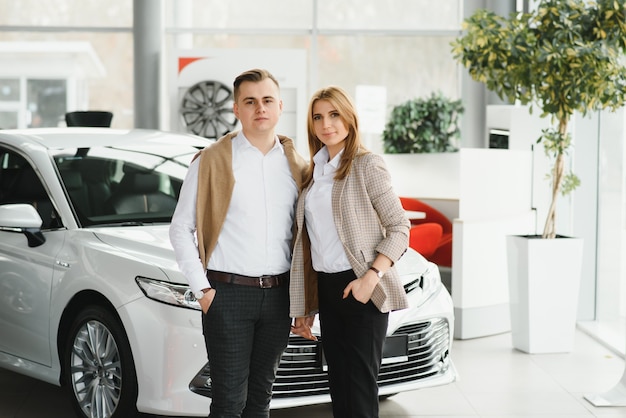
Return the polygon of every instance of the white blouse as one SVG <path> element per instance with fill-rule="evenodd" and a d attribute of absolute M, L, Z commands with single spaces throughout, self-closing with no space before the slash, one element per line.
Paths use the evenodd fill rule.
<path fill-rule="evenodd" d="M 313 159 L 314 163 L 313 182 L 305 198 L 305 218 L 307 229 L 311 244 L 312 265 L 315 271 L 329 273 L 335 273 L 352 269 L 342 244 L 339 238 L 333 216 L 332 203 L 332 191 L 334 183 L 334 179 L 343 150 L 336 155 L 333 160 L 329 161 L 329 154 L 325 146 L 316 153 Z"/>

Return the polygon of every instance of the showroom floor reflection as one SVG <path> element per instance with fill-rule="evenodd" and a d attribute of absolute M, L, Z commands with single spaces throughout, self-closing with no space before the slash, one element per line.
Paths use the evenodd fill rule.
<path fill-rule="evenodd" d="M 576 334 L 575 348 L 572 353 L 529 355 L 512 349 L 510 333 L 469 340 L 454 340 L 452 357 L 460 376 L 459 381 L 446 386 L 398 394 L 381 403 L 381 418 L 436 417 L 440 418 L 495 417 L 499 418 L 514 417 L 596 417 L 609 418 L 626 417 L 626 407 L 595 407 L 585 399 L 584 395 L 608 391 L 619 381 L 624 370 L 624 359 L 579 330 Z M 66 418 L 74 415 L 61 389 L 11 372 L 0 371 L 0 418 Z M 322 418 L 333 417 L 329 405 L 314 406 L 272 411 L 271 418 Z M 142 414 L 142 418 L 153 417 Z"/>

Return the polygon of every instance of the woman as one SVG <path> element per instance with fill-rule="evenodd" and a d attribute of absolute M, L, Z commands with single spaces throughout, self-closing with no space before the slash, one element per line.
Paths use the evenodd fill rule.
<path fill-rule="evenodd" d="M 407 249 L 410 225 L 398 197 L 393 191 L 389 174 L 381 157 L 366 150 L 361 142 L 355 108 L 349 96 L 340 88 L 332 86 L 320 90 L 313 95 L 308 110 L 308 138 L 311 160 L 296 210 L 297 231 L 291 273 L 291 316 L 296 318 L 291 331 L 308 339 L 315 339 L 311 332 L 314 315 L 319 310 L 323 348 L 329 369 L 329 379 L 334 418 L 362 417 L 378 417 L 378 393 L 377 380 L 388 321 L 388 311 L 407 308 L 406 294 L 393 265 Z"/>

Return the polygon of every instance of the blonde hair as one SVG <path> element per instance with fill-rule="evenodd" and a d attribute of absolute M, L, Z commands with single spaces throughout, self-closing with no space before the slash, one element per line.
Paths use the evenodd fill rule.
<path fill-rule="evenodd" d="M 313 126 L 313 108 L 316 102 L 320 100 L 328 101 L 337 110 L 342 121 L 348 130 L 348 134 L 345 140 L 344 150 L 339 163 L 338 169 L 335 176 L 335 180 L 340 180 L 345 178 L 349 174 L 352 164 L 353 159 L 357 156 L 369 152 L 362 144 L 358 127 L 358 118 L 356 109 L 349 95 L 342 88 L 335 86 L 329 86 L 319 90 L 313 94 L 308 107 L 307 126 L 309 153 L 310 151 L 310 163 L 305 176 L 305 181 L 303 185 L 305 188 L 312 180 L 314 166 L 313 157 L 324 145 L 317 137 Z"/>

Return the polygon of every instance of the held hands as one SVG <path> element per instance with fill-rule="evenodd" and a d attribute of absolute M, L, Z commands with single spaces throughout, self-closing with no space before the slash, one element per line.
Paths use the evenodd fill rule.
<path fill-rule="evenodd" d="M 213 301 L 216 294 L 216 290 L 214 288 L 210 288 L 205 294 L 203 297 L 198 300 L 198 302 L 200 305 L 203 313 L 206 314 L 208 311 Z"/>
<path fill-rule="evenodd" d="M 313 326 L 315 316 L 302 317 L 295 318 L 294 323 L 291 327 L 291 332 L 304 338 L 313 341 L 317 341 L 317 338 L 312 334 L 311 330 L 312 324 Z"/>

